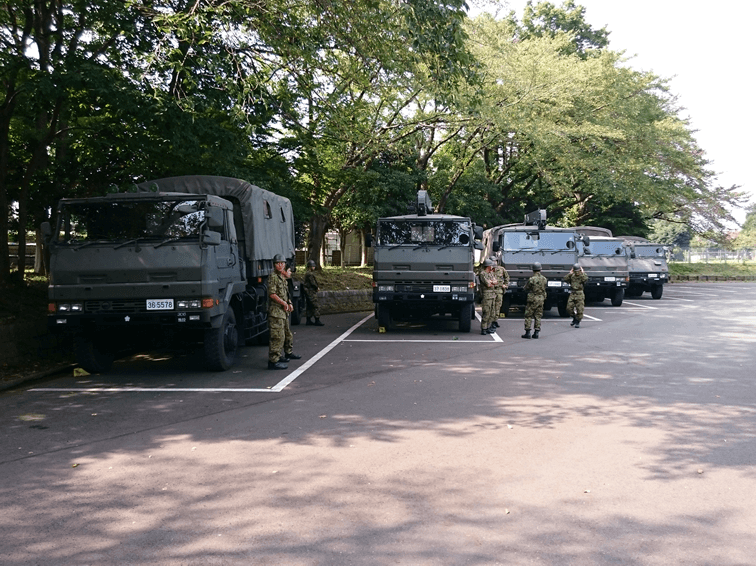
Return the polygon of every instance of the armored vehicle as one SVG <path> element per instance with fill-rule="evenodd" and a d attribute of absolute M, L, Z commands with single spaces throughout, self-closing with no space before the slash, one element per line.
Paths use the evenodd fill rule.
<path fill-rule="evenodd" d="M 619 238 L 613 238 L 610 230 L 597 227 L 582 226 L 573 228 L 580 234 L 590 236 L 590 245 L 579 244 L 579 262 L 589 279 L 584 290 L 586 302 L 600 302 L 607 298 L 611 300 L 612 306 L 621 306 L 629 281 L 628 254 L 624 241 Z"/>
<path fill-rule="evenodd" d="M 117 353 L 139 339 L 157 340 L 166 337 L 203 344 L 205 361 L 210 369 L 225 370 L 233 366 L 240 343 L 255 340 L 266 343 L 269 333 L 267 319 L 267 277 L 273 270 L 273 255 L 282 254 L 294 269 L 294 217 L 289 200 L 238 179 L 207 176 L 183 176 L 147 182 L 134 187 L 134 191 L 90 198 L 60 200 L 55 231 L 48 222 L 42 227 L 50 253 L 49 324 L 53 331 L 73 334 L 79 364 L 90 372 L 107 372 Z M 301 308 L 299 283 L 290 282 L 294 304 Z"/>
<path fill-rule="evenodd" d="M 546 222 L 546 211 L 541 209 L 526 215 L 523 223 L 502 225 L 486 230 L 483 235 L 484 257 L 494 256 L 507 271 L 510 277 L 510 282 L 502 303 L 501 311 L 506 314 L 511 305 L 526 305 L 527 294 L 524 288 L 526 282 L 533 275 L 532 264 L 538 261 L 542 266 L 542 275 L 547 278 L 547 296 L 544 305 L 544 311 L 556 306 L 561 317 L 568 316 L 566 305 L 569 297 L 570 285 L 562 280 L 578 260 L 578 241 L 591 239 L 578 234 L 572 229 L 548 226 Z"/>
<path fill-rule="evenodd" d="M 379 326 L 388 329 L 393 321 L 423 320 L 432 317 L 447 317 L 451 320 L 458 320 L 460 332 L 469 332 L 475 315 L 474 304 L 475 280 L 473 260 L 476 247 L 481 248 L 480 242 L 476 242 L 483 230 L 475 228 L 470 218 L 433 213 L 432 203 L 426 191 L 420 189 L 412 214 L 378 219 L 375 241 L 369 244 L 374 246 L 373 301 Z"/>
<path fill-rule="evenodd" d="M 645 292 L 650 292 L 653 299 L 661 299 L 663 292 L 663 285 L 669 281 L 669 271 L 666 256 L 667 251 L 663 245 L 651 242 L 644 238 L 635 236 L 618 236 L 624 240 L 629 252 L 628 262 L 630 279 L 626 295 L 630 297 L 639 297 Z"/>

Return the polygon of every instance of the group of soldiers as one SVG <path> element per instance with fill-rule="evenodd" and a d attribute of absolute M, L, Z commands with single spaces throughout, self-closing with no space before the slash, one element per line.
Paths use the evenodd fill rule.
<path fill-rule="evenodd" d="M 291 277 L 291 270 L 287 268 L 285 259 L 280 253 L 273 257 L 274 265 L 274 271 L 268 278 L 268 321 L 270 333 L 268 364 L 268 369 L 281 370 L 288 368 L 288 362 L 294 359 L 301 359 L 300 355 L 293 353 L 293 336 L 289 324 L 289 315 L 294 309 L 292 301 L 289 296 L 287 280 Z M 311 259 L 307 266 L 307 270 L 304 280 L 304 288 L 306 300 L 306 325 L 324 326 L 320 319 L 320 313 L 317 293 L 319 288 L 315 272 L 316 263 Z"/>
<path fill-rule="evenodd" d="M 509 284 L 509 276 L 504 267 L 499 264 L 495 257 L 485 259 L 483 263 L 483 268 L 479 276 L 482 292 L 482 300 L 481 331 L 482 335 L 494 333 L 499 326 L 498 322 L 504 295 Z M 525 332 L 521 337 L 525 339 L 539 339 L 544 304 L 546 297 L 547 279 L 541 274 L 542 266 L 538 261 L 532 265 L 533 274 L 528 280 L 525 286 L 527 294 L 526 306 L 524 316 L 524 328 Z M 570 284 L 571 291 L 567 306 L 567 310 L 572 316 L 571 326 L 578 328 L 583 317 L 585 301 L 584 288 L 588 278 L 581 266 L 575 263 L 571 271 L 562 279 Z M 531 321 L 535 329 L 531 337 Z"/>

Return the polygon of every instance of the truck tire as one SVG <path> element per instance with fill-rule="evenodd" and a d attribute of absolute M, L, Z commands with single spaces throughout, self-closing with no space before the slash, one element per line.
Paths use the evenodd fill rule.
<path fill-rule="evenodd" d="M 377 304 L 377 315 L 378 323 L 379 327 L 389 328 L 391 321 L 389 306 L 384 304 Z"/>
<path fill-rule="evenodd" d="M 108 350 L 102 340 L 87 336 L 79 336 L 75 342 L 76 358 L 79 365 L 85 370 L 90 373 L 105 373 L 111 369 L 115 356 L 113 352 Z"/>
<path fill-rule="evenodd" d="M 568 299 L 560 299 L 557 304 L 558 312 L 560 317 L 565 318 L 569 316 L 568 310 L 567 309 L 567 305 Z"/>
<path fill-rule="evenodd" d="M 651 294 L 652 298 L 656 300 L 661 299 L 661 298 L 663 294 L 663 285 L 657 285 L 651 290 Z"/>
<path fill-rule="evenodd" d="M 474 314 L 474 303 L 467 303 L 461 307 L 459 319 L 459 332 L 470 332 L 471 328 L 471 321 Z"/>
<path fill-rule="evenodd" d="M 302 311 L 301 298 L 293 300 L 293 310 L 290 316 L 290 321 L 291 325 L 299 325 L 301 321 L 301 315 Z"/>
<path fill-rule="evenodd" d="M 224 371 L 233 366 L 237 354 L 239 341 L 238 332 L 235 315 L 233 308 L 229 307 L 223 317 L 222 322 L 219 328 L 212 328 L 205 331 L 204 347 L 205 361 L 208 368 L 215 371 Z"/>
<path fill-rule="evenodd" d="M 611 304 L 617 307 L 621 306 L 623 301 L 625 292 L 624 288 L 617 288 L 611 296 Z"/>

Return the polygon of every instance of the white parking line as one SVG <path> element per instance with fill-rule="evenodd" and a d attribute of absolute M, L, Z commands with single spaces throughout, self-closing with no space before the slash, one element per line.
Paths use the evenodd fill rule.
<path fill-rule="evenodd" d="M 149 388 L 131 387 L 76 388 L 35 388 L 28 391 L 43 392 L 168 392 L 191 392 L 214 393 L 240 392 L 273 393 L 280 392 L 334 348 L 360 326 L 373 317 L 373 312 L 353 326 L 311 358 L 302 366 L 290 374 L 280 382 L 270 388 L 180 388 L 158 387 Z"/>
<path fill-rule="evenodd" d="M 679 297 L 672 297 L 666 294 L 665 299 L 679 301 L 696 302 L 692 299 L 688 299 Z"/>
<path fill-rule="evenodd" d="M 626 301 L 625 300 L 623 304 L 625 304 L 635 306 L 644 309 L 652 310 L 656 310 L 659 308 L 657 307 L 653 307 L 636 303 Z M 626 309 L 624 310 L 628 310 L 630 309 Z"/>

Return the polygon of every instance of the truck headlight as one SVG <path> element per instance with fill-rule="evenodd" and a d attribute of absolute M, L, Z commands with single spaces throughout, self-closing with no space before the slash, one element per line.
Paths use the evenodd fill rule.
<path fill-rule="evenodd" d="M 378 287 L 378 291 L 381 292 L 393 292 L 394 290 L 394 286 L 392 285 L 379 285 Z"/>
<path fill-rule="evenodd" d="M 177 309 L 197 309 L 201 308 L 201 300 L 178 300 L 176 304 L 177 304 Z"/>
<path fill-rule="evenodd" d="M 83 305 L 79 303 L 75 303 L 71 304 L 67 303 L 60 303 L 57 308 L 57 312 L 61 313 L 72 312 L 83 312 Z"/>
<path fill-rule="evenodd" d="M 451 288 L 451 292 L 454 293 L 464 293 L 468 290 L 467 289 L 466 287 L 460 287 L 454 286 L 452 287 Z"/>

